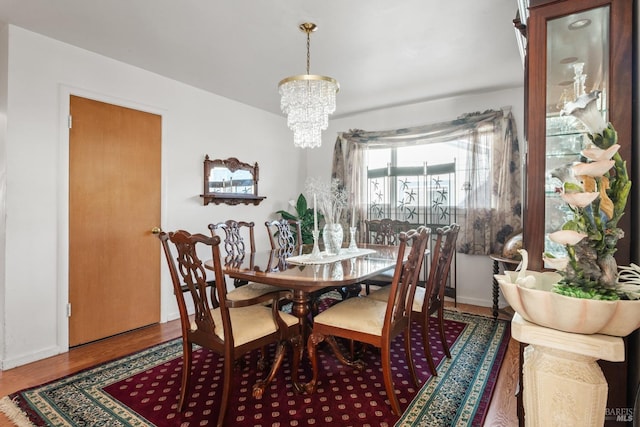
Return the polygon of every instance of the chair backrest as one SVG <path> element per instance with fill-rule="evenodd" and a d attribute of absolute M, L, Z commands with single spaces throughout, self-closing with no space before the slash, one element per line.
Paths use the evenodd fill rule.
<path fill-rule="evenodd" d="M 365 235 L 364 242 L 366 243 L 388 245 L 399 245 L 399 236 L 401 232 L 406 232 L 410 230 L 411 224 L 407 221 L 394 220 L 392 219 L 387 218 L 381 219 L 365 220 Z"/>
<path fill-rule="evenodd" d="M 237 266 L 246 264 L 245 257 L 247 254 L 252 258 L 250 261 L 250 268 L 253 268 L 253 257 L 255 253 L 254 222 L 249 222 L 232 220 L 228 220 L 223 222 L 209 224 L 208 227 L 211 232 L 212 236 L 218 236 L 220 230 L 224 230 L 224 238 L 220 237 L 226 253 L 224 260 L 225 266 L 233 265 Z M 233 282 L 236 287 L 246 284 L 248 282 L 240 279 L 234 279 Z M 248 248 L 246 241 L 247 236 L 249 241 Z"/>
<path fill-rule="evenodd" d="M 223 230 L 224 234 L 224 238 L 221 237 L 222 243 L 226 252 L 226 257 L 236 257 L 245 255 L 248 252 L 255 252 L 254 223 L 250 222 L 232 220 L 228 220 L 223 222 L 207 225 L 213 236 L 219 235 L 219 230 Z M 248 236 L 249 241 L 247 246 L 245 239 Z"/>
<path fill-rule="evenodd" d="M 300 251 L 299 250 L 301 245 L 300 240 L 302 235 L 301 232 L 301 224 L 299 220 L 284 219 L 266 221 L 265 224 L 269 238 L 271 247 L 272 250 L 279 249 L 281 253 L 290 255 Z"/>
<path fill-rule="evenodd" d="M 399 242 L 398 257 L 392 282 L 390 286 L 390 292 L 385 321 L 387 325 L 393 329 L 395 325 L 410 318 L 415 292 L 426 249 L 430 234 L 430 230 L 421 225 L 418 229 L 405 232 L 401 232 L 398 238 Z M 409 254 L 403 263 L 404 257 L 407 247 L 411 248 Z"/>
<path fill-rule="evenodd" d="M 433 306 L 432 301 L 437 300 L 441 302 L 444 298 L 444 293 L 449 274 L 452 261 L 455 252 L 457 237 L 459 232 L 460 226 L 454 223 L 448 226 L 436 229 L 437 238 L 433 249 L 431 269 L 429 273 L 425 298 L 429 298 L 423 304 L 423 310 L 428 310 Z"/>
<path fill-rule="evenodd" d="M 191 234 L 183 230 L 172 232 L 161 232 L 158 236 L 161 242 L 165 254 L 171 277 L 180 315 L 183 337 L 189 341 L 215 348 L 224 347 L 224 342 L 215 335 L 215 323 L 211 313 L 211 309 L 220 306 L 216 294 L 216 290 L 224 304 L 226 289 L 223 284 L 225 280 L 218 280 L 223 277 L 219 250 L 220 240 L 219 236 L 206 236 L 202 234 Z M 209 247 L 212 255 L 216 288 L 209 286 L 211 292 L 207 293 L 206 269 L 198 255 L 198 248 L 202 246 Z M 191 327 L 191 320 L 187 308 L 185 297 L 185 287 L 192 298 L 195 312 L 193 320 L 197 326 L 194 333 Z M 226 306 L 223 316 L 225 335 L 231 330 Z M 177 254 L 173 255 L 169 242 L 173 243 Z"/>

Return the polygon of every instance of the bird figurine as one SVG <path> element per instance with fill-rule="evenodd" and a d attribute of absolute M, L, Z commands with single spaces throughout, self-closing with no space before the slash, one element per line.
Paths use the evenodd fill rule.
<path fill-rule="evenodd" d="M 518 285 L 528 288 L 534 288 L 536 280 L 534 276 L 526 275 L 526 271 L 528 264 L 528 252 L 524 249 L 519 249 L 518 251 L 523 259 L 516 270 L 518 270 L 518 272 L 515 283 Z"/>

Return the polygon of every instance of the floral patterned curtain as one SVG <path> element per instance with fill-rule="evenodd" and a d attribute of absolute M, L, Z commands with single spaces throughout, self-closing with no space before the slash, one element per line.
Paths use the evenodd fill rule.
<path fill-rule="evenodd" d="M 355 211 L 344 213 L 350 217 L 344 219 L 344 223 L 351 223 L 351 215 L 355 215 L 355 219 L 354 223 L 359 227 L 361 220 L 366 218 L 366 207 L 362 201 L 365 200 L 364 193 L 364 187 L 366 179 L 366 165 L 364 165 L 364 146 L 360 144 L 350 144 L 339 135 L 335 143 L 332 170 L 332 179 L 337 179 L 342 182 L 347 193 L 350 206 L 355 206 Z"/>
<path fill-rule="evenodd" d="M 339 134 L 334 150 L 332 176 L 342 181 L 350 197 L 357 202 L 356 219 L 365 218 L 364 192 L 367 166 L 364 162 L 364 150 L 372 146 L 389 148 L 456 140 L 467 141 L 469 149 L 467 162 L 471 166 L 463 182 L 468 195 L 460 206 L 461 229 L 458 239 L 458 252 L 470 254 L 500 253 L 506 238 L 522 228 L 521 209 L 522 192 L 521 183 L 521 162 L 515 122 L 510 111 L 490 110 L 482 113 L 470 113 L 452 121 L 411 128 L 383 131 L 366 132 L 361 130 L 352 130 Z M 486 182 L 486 170 L 490 171 L 490 184 L 482 186 L 478 183 Z"/>

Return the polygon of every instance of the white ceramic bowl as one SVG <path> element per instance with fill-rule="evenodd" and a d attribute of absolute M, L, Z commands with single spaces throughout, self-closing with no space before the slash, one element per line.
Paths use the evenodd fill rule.
<path fill-rule="evenodd" d="M 560 274 L 553 272 L 542 272 L 526 271 L 526 275 L 535 277 L 536 283 L 534 288 L 526 288 L 515 283 L 518 272 L 512 271 L 506 271 L 504 275 L 495 275 L 505 298 L 512 308 L 526 320 L 539 325 L 567 332 L 583 334 L 593 334 L 597 333 L 615 336 L 626 336 L 640 327 L 640 300 L 601 301 L 569 297 L 551 292 L 551 287 L 561 279 Z"/>

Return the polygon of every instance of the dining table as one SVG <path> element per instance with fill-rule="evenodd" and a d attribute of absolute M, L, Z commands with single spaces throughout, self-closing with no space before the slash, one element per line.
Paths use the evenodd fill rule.
<path fill-rule="evenodd" d="M 324 251 L 314 257 L 311 246 L 301 246 L 297 252 L 292 254 L 280 249 L 251 252 L 240 258 L 222 258 L 223 273 L 233 279 L 270 285 L 293 291 L 292 306 L 291 313 L 299 319 L 302 334 L 305 331 L 310 311 L 311 297 L 314 292 L 330 289 L 343 289 L 358 284 L 367 279 L 395 267 L 398 255 L 398 246 L 363 244 L 356 249 L 342 248 L 338 254 L 328 255 Z M 212 259 L 205 262 L 205 268 L 213 269 Z"/>

